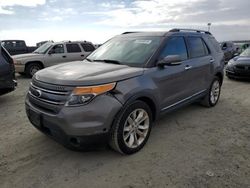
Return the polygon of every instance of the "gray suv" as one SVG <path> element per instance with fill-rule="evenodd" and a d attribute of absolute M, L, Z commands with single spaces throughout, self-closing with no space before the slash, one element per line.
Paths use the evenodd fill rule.
<path fill-rule="evenodd" d="M 78 149 L 90 144 L 94 144 L 104 140 L 108 142 L 113 149 L 124 154 L 132 154 L 142 149 L 149 137 L 153 123 L 160 115 L 188 104 L 199 101 L 205 106 L 212 107 L 216 105 L 219 99 L 223 77 L 224 60 L 222 52 L 218 43 L 210 33 L 205 31 L 174 29 L 168 32 L 127 32 L 111 39 L 96 50 L 83 61 L 54 66 L 37 72 L 32 80 L 26 100 L 26 111 L 30 121 L 36 128 L 60 142 L 68 148 Z"/>

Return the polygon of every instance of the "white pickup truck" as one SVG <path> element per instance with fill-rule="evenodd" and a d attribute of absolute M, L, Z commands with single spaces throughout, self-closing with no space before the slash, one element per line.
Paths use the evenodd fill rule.
<path fill-rule="evenodd" d="M 94 51 L 95 49 L 94 45 L 90 42 L 84 41 L 76 41 L 72 42 L 70 41 L 64 42 L 66 41 L 62 42 L 49 42 L 43 45 L 33 52 L 33 53 L 18 55 L 13 56 L 16 72 L 27 75 L 27 76 L 31 77 L 38 71 L 44 68 L 62 63 L 74 61 L 77 61 L 85 59 L 88 55 Z"/>

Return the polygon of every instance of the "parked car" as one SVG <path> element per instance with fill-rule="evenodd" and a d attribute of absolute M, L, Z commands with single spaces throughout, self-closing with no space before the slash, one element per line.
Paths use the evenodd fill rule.
<path fill-rule="evenodd" d="M 231 59 L 226 67 L 226 76 L 231 79 L 232 78 L 243 78 L 250 79 L 250 48 L 248 48 L 238 56 Z"/>
<path fill-rule="evenodd" d="M 13 60 L 10 56 L 8 52 L 0 45 L 0 95 L 2 95 L 12 91 L 16 88 L 15 87 L 17 84 L 15 76 L 15 72 Z"/>
<path fill-rule="evenodd" d="M 37 49 L 37 47 L 28 47 L 25 42 L 24 40 L 2 40 L 1 43 L 4 48 L 8 51 L 10 55 L 14 55 L 21 54 L 30 53 Z"/>
<path fill-rule="evenodd" d="M 89 42 L 83 41 L 77 41 L 73 42 L 69 41 L 65 41 L 63 42 L 48 42 L 43 45 L 33 52 L 34 53 L 12 56 L 15 60 L 15 64 L 16 72 L 20 73 L 21 74 L 25 74 L 30 77 L 31 77 L 38 71 L 46 67 L 47 67 L 67 62 L 81 60 L 85 59 L 91 52 L 95 50 L 95 48 L 93 44 Z"/>
<path fill-rule="evenodd" d="M 123 34 L 115 37 L 104 44 L 96 50 L 84 61 L 74 62 L 54 66 L 37 72 L 33 78 L 26 100 L 26 111 L 30 121 L 37 129 L 61 142 L 65 146 L 71 148 L 80 148 L 88 143 L 97 143 L 101 141 L 108 141 L 113 149 L 124 154 L 131 154 L 141 150 L 148 140 L 153 123 L 159 116 L 185 105 L 198 101 L 209 108 L 215 106 L 219 100 L 224 71 L 224 55 L 216 39 L 208 31 L 174 29 L 168 32 L 142 32 Z"/>
<path fill-rule="evenodd" d="M 225 62 L 227 62 L 234 57 L 237 52 L 237 48 L 233 42 L 229 41 L 221 43 L 221 49 L 223 50 L 225 58 Z"/>

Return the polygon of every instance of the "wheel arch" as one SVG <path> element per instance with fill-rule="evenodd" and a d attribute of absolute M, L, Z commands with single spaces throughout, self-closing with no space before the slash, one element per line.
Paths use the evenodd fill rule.
<path fill-rule="evenodd" d="M 153 117 L 153 121 L 154 121 L 158 118 L 159 114 L 159 110 L 158 106 L 159 106 L 156 99 L 149 93 L 145 92 L 140 92 L 142 93 L 139 93 L 135 95 L 134 95 L 127 100 L 125 104 L 126 105 L 137 100 L 145 102 L 149 107 L 151 110 Z"/>
<path fill-rule="evenodd" d="M 42 62 L 37 60 L 38 61 L 28 61 L 25 65 L 25 70 L 26 72 L 26 68 L 29 67 L 27 66 L 34 63 L 35 65 L 35 63 L 41 65 L 42 68 L 45 68 L 43 63 Z"/>
<path fill-rule="evenodd" d="M 221 86 L 223 82 L 223 73 L 219 72 L 218 72 L 214 75 L 217 76 L 220 80 Z"/>

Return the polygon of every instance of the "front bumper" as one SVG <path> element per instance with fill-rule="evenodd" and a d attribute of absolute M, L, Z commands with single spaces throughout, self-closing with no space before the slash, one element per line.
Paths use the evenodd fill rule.
<path fill-rule="evenodd" d="M 250 79 L 250 69 L 249 71 L 239 72 L 236 71 L 231 69 L 230 71 L 230 69 L 226 69 L 226 76 L 230 77 L 228 78 L 244 79 Z"/>
<path fill-rule="evenodd" d="M 56 114 L 49 113 L 40 108 L 34 103 L 29 100 L 30 95 L 26 97 L 26 112 L 28 117 L 30 121 L 37 129 L 50 136 L 64 145 L 67 146 L 71 145 L 71 146 L 79 144 L 89 144 L 97 142 L 102 142 L 106 138 L 108 134 L 115 116 L 122 107 L 121 103 L 112 96 L 102 95 L 95 98 L 92 102 L 87 105 L 78 107 L 64 107 Z"/>

